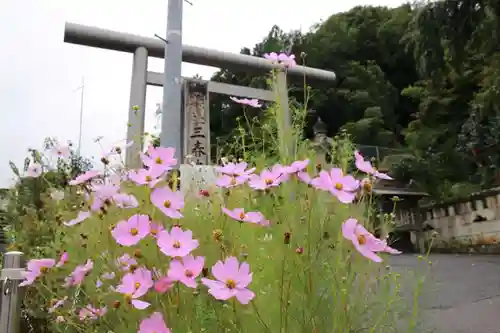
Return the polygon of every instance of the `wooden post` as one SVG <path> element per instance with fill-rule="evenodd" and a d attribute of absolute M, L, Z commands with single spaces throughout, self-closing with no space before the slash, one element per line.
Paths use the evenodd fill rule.
<path fill-rule="evenodd" d="M 3 268 L 0 272 L 1 283 L 0 306 L 0 333 L 19 333 L 20 329 L 20 318 L 21 306 L 23 298 L 22 288 L 19 287 L 19 283 L 23 278 L 20 272 L 24 271 L 23 254 L 22 252 L 12 251 L 4 254 Z"/>

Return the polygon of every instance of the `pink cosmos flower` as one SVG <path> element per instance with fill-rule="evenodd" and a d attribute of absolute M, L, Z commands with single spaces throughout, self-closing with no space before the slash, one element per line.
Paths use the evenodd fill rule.
<path fill-rule="evenodd" d="M 89 272 L 93 269 L 93 261 L 89 258 L 86 263 L 82 265 L 77 266 L 74 270 L 69 276 L 65 278 L 65 282 L 63 286 L 66 287 L 80 285 Z"/>
<path fill-rule="evenodd" d="M 402 252 L 398 250 L 393 248 L 388 245 L 386 240 L 380 240 L 380 244 L 381 250 L 378 252 L 383 252 L 391 254 L 401 254 Z"/>
<path fill-rule="evenodd" d="M 354 152 L 355 158 L 355 164 L 358 169 L 363 172 L 370 174 L 379 179 L 392 180 L 393 178 L 384 173 L 382 173 L 377 170 L 372 165 L 370 161 L 364 160 L 363 156 L 358 152 L 360 151 L 356 151 Z"/>
<path fill-rule="evenodd" d="M 283 172 L 283 167 L 279 165 L 275 165 L 271 170 L 265 169 L 261 171 L 260 175 L 253 175 L 250 177 L 249 184 L 250 187 L 257 190 L 265 190 L 271 187 L 275 187 L 280 185 L 285 179 L 286 181 L 286 176 Z"/>
<path fill-rule="evenodd" d="M 109 151 L 103 154 L 103 157 L 108 157 L 114 155 L 119 155 L 126 149 L 132 146 L 134 142 L 132 141 L 127 142 L 123 142 L 119 141 L 113 145 Z"/>
<path fill-rule="evenodd" d="M 59 158 L 66 159 L 70 157 L 71 155 L 71 151 L 69 147 L 60 144 L 56 144 L 51 150 L 52 154 L 53 154 Z"/>
<path fill-rule="evenodd" d="M 223 174 L 217 179 L 216 183 L 217 187 L 228 188 L 244 184 L 248 180 L 250 176 L 255 170 L 255 168 L 246 169 L 248 165 L 246 162 L 236 163 L 228 163 L 221 167 L 216 167 L 215 170 Z"/>
<path fill-rule="evenodd" d="M 161 231 L 165 230 L 164 226 L 163 225 L 159 223 L 151 222 L 150 225 L 150 233 L 152 236 L 157 238 Z"/>
<path fill-rule="evenodd" d="M 88 307 L 82 308 L 79 312 L 79 317 L 81 321 L 88 319 L 91 320 L 95 320 L 105 315 L 107 311 L 107 307 L 103 307 L 99 309 L 92 307 L 90 304 L 86 306 Z"/>
<path fill-rule="evenodd" d="M 249 176 L 231 176 L 224 174 L 219 177 L 216 181 L 216 186 L 223 188 L 229 188 L 238 186 L 244 184 L 249 178 Z"/>
<path fill-rule="evenodd" d="M 102 276 L 101 277 L 106 280 L 110 280 L 114 278 L 115 277 L 115 273 L 113 272 L 109 272 L 102 274 Z"/>
<path fill-rule="evenodd" d="M 262 213 L 258 212 L 245 212 L 243 208 L 236 208 L 232 210 L 230 210 L 224 207 L 222 207 L 222 211 L 227 215 L 233 219 L 238 221 L 245 222 L 253 223 L 263 225 L 268 225 L 269 221 L 265 219 L 264 215 Z"/>
<path fill-rule="evenodd" d="M 356 195 L 355 191 L 359 188 L 359 181 L 350 175 L 344 176 L 342 169 L 338 168 L 332 168 L 330 172 L 325 171 L 321 171 L 318 177 L 315 178 L 311 181 L 311 185 L 318 189 L 328 191 L 335 196 L 336 196 L 339 201 L 343 203 L 351 203 L 355 199 Z"/>
<path fill-rule="evenodd" d="M 115 194 L 112 198 L 118 208 L 135 208 L 139 205 L 137 200 L 135 196 L 131 194 L 121 193 L 117 193 L 119 194 Z"/>
<path fill-rule="evenodd" d="M 58 300 L 55 302 L 53 304 L 48 310 L 48 313 L 52 313 L 58 308 L 64 305 L 64 304 L 68 298 L 66 295 L 63 299 Z"/>
<path fill-rule="evenodd" d="M 173 192 L 169 187 L 164 187 L 162 188 L 156 188 L 151 194 L 151 202 L 167 216 L 174 219 L 178 219 L 183 217 L 183 215 L 178 211 L 184 207 L 184 198 L 181 192 L 177 191 Z"/>
<path fill-rule="evenodd" d="M 18 285 L 20 286 L 25 286 L 30 285 L 40 276 L 49 271 L 48 270 L 56 265 L 56 261 L 53 259 L 33 259 L 28 261 L 26 271 L 22 271 L 21 274 L 24 279 L 25 280 Z"/>
<path fill-rule="evenodd" d="M 162 294 L 168 291 L 169 290 L 173 287 L 175 281 L 171 278 L 167 276 L 163 276 L 165 277 L 161 277 L 155 282 L 154 287 L 155 291 Z"/>
<path fill-rule="evenodd" d="M 162 180 L 161 177 L 165 171 L 161 168 L 157 168 L 153 167 L 148 169 L 142 169 L 130 171 L 128 175 L 129 179 L 136 183 L 138 185 L 148 185 L 152 189 L 156 184 Z"/>
<path fill-rule="evenodd" d="M 149 307 L 150 303 L 137 299 L 145 295 L 154 284 L 151 271 L 144 268 L 138 268 L 132 273 L 128 273 L 123 276 L 121 283 L 116 289 L 117 292 L 124 294 L 127 301 L 131 303 L 135 308 L 140 309 L 144 309 Z"/>
<path fill-rule="evenodd" d="M 106 202 L 111 202 L 115 196 L 119 194 L 120 187 L 112 182 L 108 182 L 101 184 L 92 184 L 91 189 L 94 194 L 94 199 L 91 208 L 92 211 L 96 211 L 100 210 L 104 206 Z"/>
<path fill-rule="evenodd" d="M 269 53 L 265 53 L 263 57 L 275 63 L 280 63 L 288 67 L 296 66 L 295 55 L 291 55 L 289 56 L 284 53 L 280 53 L 273 52 Z"/>
<path fill-rule="evenodd" d="M 250 106 L 255 108 L 259 108 L 263 105 L 261 104 L 260 104 L 258 99 L 251 99 L 243 98 L 241 99 L 234 97 L 231 96 L 230 99 L 235 102 L 241 104 Z"/>
<path fill-rule="evenodd" d="M 147 318 L 142 320 L 139 326 L 139 330 L 138 333 L 171 333 L 170 329 L 168 328 L 167 327 L 164 321 L 162 314 L 160 312 L 156 312 L 151 315 L 151 316 Z"/>
<path fill-rule="evenodd" d="M 131 246 L 136 244 L 148 235 L 150 231 L 150 220 L 148 215 L 144 215 L 136 214 L 131 217 L 126 221 L 122 221 L 117 224 L 115 228 L 111 232 L 113 237 L 118 244 L 125 246 Z"/>
<path fill-rule="evenodd" d="M 247 169 L 248 164 L 245 162 L 235 163 L 237 164 L 230 162 L 232 163 L 228 163 L 221 167 L 220 166 L 216 167 L 215 166 L 215 171 L 224 174 L 231 176 L 248 176 L 252 174 L 255 170 L 257 168 L 253 168 Z"/>
<path fill-rule="evenodd" d="M 291 165 L 284 167 L 285 172 L 291 174 L 295 174 L 300 172 L 304 170 L 308 165 L 310 161 L 308 160 L 310 159 L 304 159 L 306 160 L 302 160 L 294 161 Z"/>
<path fill-rule="evenodd" d="M 307 184 L 311 184 L 312 179 L 310 175 L 306 172 L 298 172 L 296 175 L 298 179 Z"/>
<path fill-rule="evenodd" d="M 168 256 L 173 257 L 183 257 L 187 255 L 192 251 L 197 248 L 199 244 L 198 241 L 192 238 L 192 231 L 190 230 L 183 231 L 180 227 L 173 227 L 170 232 L 165 230 L 159 233 L 157 243 L 159 247 L 161 252 Z"/>
<path fill-rule="evenodd" d="M 181 261 L 175 259 L 171 261 L 169 270 L 167 274 L 172 280 L 181 282 L 188 287 L 192 288 L 196 288 L 197 286 L 196 278 L 200 275 L 204 266 L 204 257 L 196 257 L 196 258 L 191 255 L 186 255 L 188 256 L 183 257 Z"/>
<path fill-rule="evenodd" d="M 154 148 L 151 144 L 148 149 L 147 154 L 141 153 L 141 157 L 143 162 L 147 167 L 152 168 L 159 169 L 165 172 L 171 170 L 171 168 L 177 164 L 177 159 L 175 159 L 175 149 L 170 147 L 166 148 L 162 147 Z"/>
<path fill-rule="evenodd" d="M 32 178 L 36 178 L 40 177 L 43 171 L 42 172 L 42 168 L 41 164 L 37 163 L 32 163 L 28 166 L 27 170 L 26 177 Z"/>
<path fill-rule="evenodd" d="M 367 258 L 375 262 L 380 262 L 383 260 L 374 252 L 379 252 L 383 250 L 386 244 L 381 244 L 381 241 L 374 236 L 369 232 L 355 219 L 350 218 L 344 222 L 342 226 L 342 233 L 345 238 L 351 241 L 358 252 Z"/>
<path fill-rule="evenodd" d="M 89 181 L 94 178 L 102 174 L 100 173 L 102 172 L 95 170 L 90 170 L 78 176 L 73 180 L 69 181 L 69 185 L 75 185 L 82 184 Z"/>
<path fill-rule="evenodd" d="M 59 260 L 56 265 L 56 267 L 61 267 L 67 262 L 69 258 L 69 254 L 66 252 L 64 252 L 61 256 Z"/>
<path fill-rule="evenodd" d="M 82 222 L 91 216 L 91 213 L 87 211 L 80 211 L 75 219 L 71 220 L 68 222 L 64 222 L 62 223 L 66 226 L 72 226 L 78 224 Z"/>
<path fill-rule="evenodd" d="M 225 300 L 234 297 L 242 304 L 248 304 L 256 295 L 246 287 L 252 282 L 252 275 L 248 263 L 244 262 L 240 265 L 238 261 L 235 257 L 229 257 L 224 262 L 218 261 L 211 269 L 213 276 L 218 280 L 213 280 L 205 278 L 201 279 L 202 283 L 209 288 L 209 293 L 219 300 Z"/>
<path fill-rule="evenodd" d="M 128 271 L 130 270 L 130 266 L 132 265 L 136 266 L 137 265 L 137 261 L 127 253 L 123 255 L 117 260 L 117 265 L 123 269 L 121 270 Z"/>

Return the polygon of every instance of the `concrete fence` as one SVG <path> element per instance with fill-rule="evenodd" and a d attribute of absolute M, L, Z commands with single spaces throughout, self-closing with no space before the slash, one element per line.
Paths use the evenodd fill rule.
<path fill-rule="evenodd" d="M 432 232 L 436 245 L 445 244 L 455 241 L 471 244 L 480 244 L 496 243 L 500 242 L 500 188 L 494 188 L 476 193 L 465 199 L 424 207 L 424 226 L 428 226 L 432 227 L 433 231 L 427 231 L 427 238 Z"/>

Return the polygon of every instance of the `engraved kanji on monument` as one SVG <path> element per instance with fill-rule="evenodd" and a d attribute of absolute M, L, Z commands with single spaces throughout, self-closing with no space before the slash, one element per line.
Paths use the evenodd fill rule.
<path fill-rule="evenodd" d="M 186 80 L 184 83 L 184 153 L 184 163 L 188 164 L 193 163 L 197 165 L 206 165 L 210 164 L 210 150 L 209 107 L 208 89 L 206 82 L 195 80 Z"/>

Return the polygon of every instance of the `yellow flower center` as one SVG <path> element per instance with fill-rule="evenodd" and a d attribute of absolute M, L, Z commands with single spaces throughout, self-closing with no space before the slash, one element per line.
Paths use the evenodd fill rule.
<path fill-rule="evenodd" d="M 158 234 L 158 230 L 156 229 L 152 229 L 151 228 L 150 233 L 155 236 Z"/>
<path fill-rule="evenodd" d="M 227 288 L 232 289 L 236 288 L 236 282 L 232 279 L 228 279 L 226 282 L 226 284 Z"/>
<path fill-rule="evenodd" d="M 43 266 L 40 268 L 40 272 L 42 273 L 46 273 L 50 270 L 49 269 L 48 267 Z"/>
<path fill-rule="evenodd" d="M 357 239 L 360 245 L 362 245 L 366 244 L 366 238 L 365 236 L 360 234 L 361 235 L 357 235 Z"/>
<path fill-rule="evenodd" d="M 336 183 L 335 185 L 335 189 L 340 191 L 341 190 L 343 189 L 343 185 L 340 183 Z"/>
<path fill-rule="evenodd" d="M 170 200 L 166 200 L 164 203 L 164 207 L 166 208 L 170 208 L 171 206 L 171 201 Z"/>
<path fill-rule="evenodd" d="M 235 178 L 233 177 L 232 176 L 230 183 L 230 185 L 234 185 L 233 186 L 237 184 L 237 182 Z"/>
<path fill-rule="evenodd" d="M 177 249 L 181 247 L 181 243 L 177 240 L 175 242 L 174 240 L 173 247 Z"/>
<path fill-rule="evenodd" d="M 155 160 L 155 163 L 158 164 L 162 164 L 163 162 L 161 158 L 159 157 L 158 156 Z"/>
<path fill-rule="evenodd" d="M 265 184 L 267 185 L 271 185 L 273 182 L 273 180 L 271 179 L 265 179 Z"/>
<path fill-rule="evenodd" d="M 152 181 L 152 177 L 148 175 L 146 177 L 145 175 L 145 180 L 148 182 Z"/>
<path fill-rule="evenodd" d="M 244 219 L 246 216 L 247 215 L 243 212 L 242 211 L 239 215 L 240 219 Z"/>
<path fill-rule="evenodd" d="M 130 231 L 130 233 L 132 236 L 136 236 L 138 234 L 138 230 L 136 228 L 132 228 Z"/>
<path fill-rule="evenodd" d="M 140 288 L 141 286 L 142 285 L 138 282 L 136 282 L 135 285 L 134 284 L 136 290 Z"/>
<path fill-rule="evenodd" d="M 185 270 L 185 276 L 189 278 L 193 277 L 194 274 L 193 273 L 191 270 Z"/>

